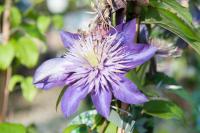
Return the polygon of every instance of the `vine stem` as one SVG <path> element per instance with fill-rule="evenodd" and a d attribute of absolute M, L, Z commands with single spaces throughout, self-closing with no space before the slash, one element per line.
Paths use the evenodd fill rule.
<path fill-rule="evenodd" d="M 4 71 L 0 71 L 0 122 L 5 120 L 6 112 L 7 114 L 8 98 L 9 94 L 8 87 L 8 83 L 11 76 L 11 68 L 9 67 L 8 69 Z M 3 43 L 3 45 L 6 45 L 8 43 L 10 35 L 10 24 L 9 20 L 11 7 L 12 3 L 12 0 L 5 0 L 5 7 L 3 15 L 2 33 Z"/>
<path fill-rule="evenodd" d="M 136 17 L 136 30 L 134 40 L 134 42 L 136 45 L 139 39 L 140 25 L 140 20 L 137 13 L 132 15 L 134 16 L 132 17 Z M 128 110 L 129 106 L 129 104 L 121 102 L 121 109 Z M 125 133 L 125 130 L 122 128 L 118 127 L 117 133 Z"/>
<path fill-rule="evenodd" d="M 106 119 L 103 123 L 103 124 L 99 132 L 102 133 L 104 133 L 106 129 L 107 128 L 109 123 L 108 122 Z"/>
<path fill-rule="evenodd" d="M 139 36 L 140 26 L 140 22 L 139 18 L 136 18 L 136 31 L 134 40 L 135 44 L 137 44 Z M 129 104 L 121 102 L 121 108 L 125 110 L 127 110 L 129 106 Z M 122 128 L 118 128 L 118 129 L 117 133 L 125 133 L 125 130 Z"/>

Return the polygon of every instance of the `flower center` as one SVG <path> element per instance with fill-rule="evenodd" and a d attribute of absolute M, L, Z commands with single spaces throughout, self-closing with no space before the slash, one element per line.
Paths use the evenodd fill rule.
<path fill-rule="evenodd" d="M 96 67 L 100 64 L 99 63 L 97 56 L 94 51 L 89 51 L 84 55 L 87 60 L 92 67 Z"/>

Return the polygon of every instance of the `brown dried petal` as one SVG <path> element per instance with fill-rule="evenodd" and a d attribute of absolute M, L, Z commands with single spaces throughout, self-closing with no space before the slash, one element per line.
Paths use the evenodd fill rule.
<path fill-rule="evenodd" d="M 110 6 L 111 7 L 113 12 L 116 12 L 114 11 L 118 10 L 122 8 L 125 8 L 126 6 L 126 0 L 107 0 L 107 2 Z"/>

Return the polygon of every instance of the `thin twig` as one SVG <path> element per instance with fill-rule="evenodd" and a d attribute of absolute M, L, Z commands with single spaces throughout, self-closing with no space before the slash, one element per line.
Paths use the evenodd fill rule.
<path fill-rule="evenodd" d="M 8 70 L 2 71 L 0 73 L 0 121 L 4 121 L 6 115 L 8 103 L 8 93 L 9 95 L 8 88 L 8 83 L 11 76 L 11 68 L 6 69 Z M 10 12 L 12 1 L 13 0 L 5 0 L 5 8 L 3 16 L 3 20 L 2 31 L 3 44 L 6 45 L 9 40 L 10 28 L 10 21 L 9 23 Z"/>
<path fill-rule="evenodd" d="M 3 23 L 2 32 L 3 42 L 4 44 L 8 42 L 9 41 L 10 27 L 9 19 L 10 15 L 11 4 L 11 0 L 5 0 L 5 8 L 3 16 Z"/>
<path fill-rule="evenodd" d="M 139 36 L 140 28 L 140 20 L 137 13 L 136 13 L 132 15 L 134 16 L 132 17 L 136 17 L 136 30 L 135 34 L 134 39 L 135 44 L 137 44 Z M 129 106 L 129 104 L 121 102 L 121 108 L 124 110 L 128 110 Z M 118 128 L 118 129 L 117 133 L 125 133 L 125 130 L 122 128 Z M 136 6 L 138 5 L 134 5 Z M 136 8 L 138 7 L 134 7 Z M 123 115 L 125 115 L 124 113 Z"/>
<path fill-rule="evenodd" d="M 134 40 L 134 41 L 136 45 L 139 39 L 139 35 L 140 27 L 140 18 L 138 16 L 136 19 L 136 32 Z"/>
<path fill-rule="evenodd" d="M 109 121 L 105 120 L 102 125 L 101 130 L 100 128 L 100 133 L 104 133 L 106 129 L 108 126 L 108 122 Z"/>

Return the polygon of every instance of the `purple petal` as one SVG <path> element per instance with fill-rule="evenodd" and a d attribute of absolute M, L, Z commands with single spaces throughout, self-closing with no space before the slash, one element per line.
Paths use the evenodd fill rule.
<path fill-rule="evenodd" d="M 110 111 L 110 107 L 112 96 L 112 95 L 109 89 L 108 90 L 104 89 L 101 89 L 101 90 L 97 92 L 98 91 L 93 91 L 91 94 L 91 96 L 93 103 L 95 106 L 97 110 L 97 112 L 106 118 L 110 117 L 109 116 Z"/>
<path fill-rule="evenodd" d="M 154 56 L 157 50 L 157 48 L 151 45 L 139 44 L 126 44 L 129 45 L 129 52 L 131 52 L 131 55 L 127 58 L 130 59 L 130 62 L 126 65 L 129 66 L 131 70 L 132 69 L 144 63 Z"/>
<path fill-rule="evenodd" d="M 76 112 L 81 101 L 82 100 L 87 96 L 88 92 L 88 87 L 82 86 L 77 87 L 73 86 L 69 87 L 65 92 L 63 98 L 62 96 L 61 107 L 63 112 L 66 117 L 68 117 L 75 113 Z"/>
<path fill-rule="evenodd" d="M 120 76 L 121 78 L 121 80 L 119 84 L 118 85 L 116 84 L 112 84 L 113 88 L 113 93 L 115 98 L 120 100 L 121 101 L 125 103 L 132 104 L 141 104 L 148 101 L 147 97 L 137 89 L 137 86 L 128 79 L 122 76 Z"/>
<path fill-rule="evenodd" d="M 136 19 L 134 19 L 130 21 L 129 22 L 120 24 L 115 27 L 115 29 L 111 29 L 108 33 L 108 34 L 112 34 L 111 35 L 116 33 L 116 31 L 120 34 L 122 33 L 125 38 L 126 43 L 132 43 L 134 40 L 136 29 Z"/>
<path fill-rule="evenodd" d="M 60 36 L 61 34 L 61 38 L 65 47 L 68 48 L 74 44 L 76 40 L 77 40 L 81 37 L 80 36 L 79 34 L 72 33 L 65 31 L 61 31 Z"/>
<path fill-rule="evenodd" d="M 72 63 L 68 61 L 64 58 L 56 58 L 45 61 L 42 65 L 41 65 L 38 67 L 35 73 L 33 81 L 34 85 L 38 88 L 45 89 L 47 89 L 58 86 L 63 86 L 65 83 L 66 78 L 70 75 L 69 74 L 68 70 L 70 70 L 69 67 L 72 66 Z"/>

